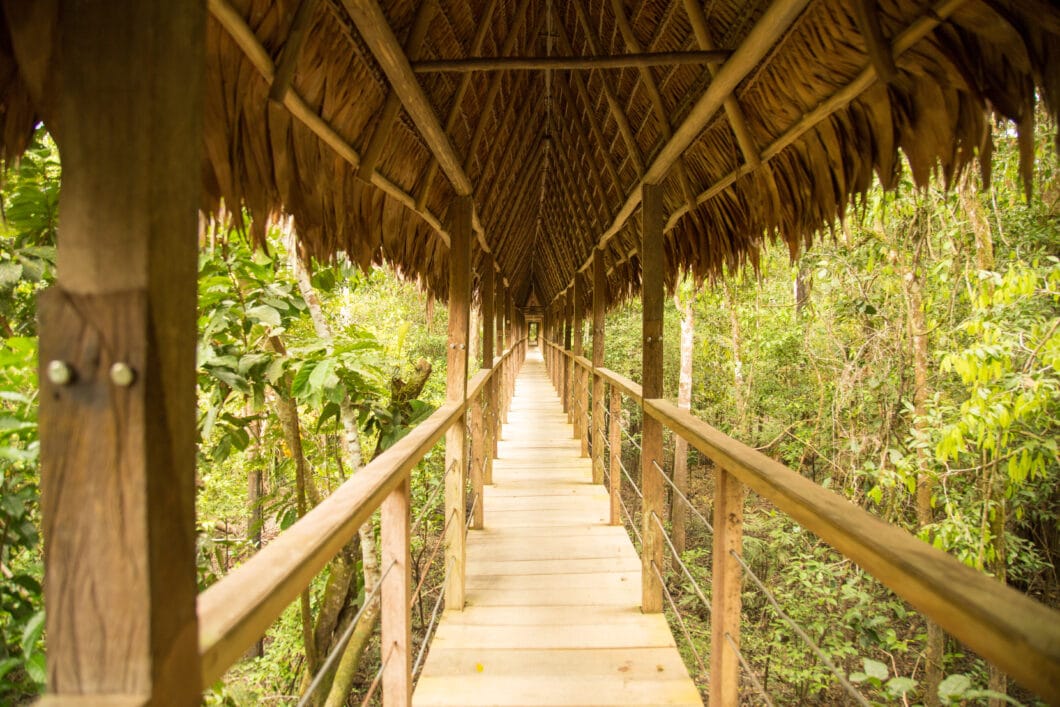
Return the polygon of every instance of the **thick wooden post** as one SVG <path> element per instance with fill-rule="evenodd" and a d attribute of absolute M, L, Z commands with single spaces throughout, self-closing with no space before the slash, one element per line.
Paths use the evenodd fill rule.
<path fill-rule="evenodd" d="M 620 503 L 622 479 L 621 460 L 621 432 L 622 392 L 615 386 L 611 384 L 609 399 L 609 417 L 608 434 L 610 450 L 609 468 L 610 516 L 611 525 L 622 525 L 623 521 Z"/>
<path fill-rule="evenodd" d="M 593 484 L 603 484 L 605 446 L 604 442 L 605 418 L 605 387 L 603 378 L 594 372 L 604 366 L 605 320 L 607 289 L 607 276 L 602 250 L 595 250 L 593 261 L 593 327 L 592 358 L 594 370 L 593 383 L 592 442 L 593 464 Z"/>
<path fill-rule="evenodd" d="M 588 456 L 588 440 L 586 432 L 587 392 L 584 382 L 586 377 L 584 369 L 579 365 L 575 363 L 572 368 L 573 374 L 572 412 L 575 436 L 581 440 L 581 453 L 583 457 Z M 573 297 L 573 333 L 572 350 L 575 356 L 584 356 L 584 282 L 576 273 L 574 280 Z"/>
<path fill-rule="evenodd" d="M 514 349 L 506 370 L 506 387 L 504 411 L 504 422 L 508 423 L 508 416 L 514 391 L 514 385 L 518 356 L 518 352 Z M 510 288 L 506 288 L 506 296 L 505 300 L 506 314 L 507 338 L 510 347 L 515 347 L 517 340 L 517 329 L 514 318 L 514 297 Z"/>
<path fill-rule="evenodd" d="M 196 426 L 195 369 L 197 241 L 206 3 L 189 0 L 62 0 L 59 4 L 56 54 L 64 84 L 58 100 L 63 170 L 57 284 L 40 299 L 40 384 L 41 492 L 48 647 L 47 691 L 64 702 L 80 695 L 136 699 L 157 704 L 196 705 L 202 700 L 197 630 L 194 501 Z"/>
<path fill-rule="evenodd" d="M 642 223 L 642 237 L 639 252 L 642 274 L 643 339 L 642 344 L 642 389 L 644 399 L 654 399 L 663 397 L 663 306 L 664 294 L 663 271 L 664 263 L 663 240 L 663 190 L 661 185 L 645 184 L 643 188 Z M 656 466 L 663 467 L 663 432 L 661 423 L 645 413 L 642 422 L 641 486 L 643 495 L 642 518 L 642 610 L 647 613 L 662 612 L 662 588 L 655 570 L 662 571 L 663 541 L 659 524 L 664 515 L 665 495 L 664 483 Z"/>
<path fill-rule="evenodd" d="M 411 624 L 409 608 L 411 597 L 410 514 L 410 486 L 408 477 L 384 500 L 381 509 L 381 556 L 384 578 L 380 593 L 381 637 L 381 656 L 386 666 L 382 678 L 383 698 L 385 705 L 411 706 L 412 688 L 412 655 Z"/>
<path fill-rule="evenodd" d="M 480 290 L 483 329 L 482 340 L 482 358 L 480 364 L 482 368 L 492 368 L 495 354 L 495 318 L 494 309 L 495 277 L 492 256 L 486 255 Z M 495 445 L 496 429 L 490 418 L 496 414 L 496 403 L 492 381 L 482 388 L 483 403 L 485 412 L 485 435 L 483 453 L 484 457 L 483 484 L 492 484 L 493 452 Z M 477 519 L 477 528 L 481 528 L 481 519 Z"/>
<path fill-rule="evenodd" d="M 451 206 L 451 231 L 450 235 L 447 379 L 446 397 L 449 402 L 465 401 L 467 388 L 470 291 L 470 254 L 473 202 L 470 196 L 457 196 Z M 461 611 L 464 605 L 465 531 L 465 442 L 466 426 L 465 417 L 460 417 L 446 433 L 445 522 L 446 567 L 449 573 L 445 596 L 447 610 Z"/>
<path fill-rule="evenodd" d="M 738 705 L 740 669 L 738 657 L 726 638 L 726 634 L 738 648 L 740 644 L 740 629 L 742 568 L 730 553 L 742 554 L 743 512 L 744 488 L 732 474 L 718 466 L 716 473 L 713 521 L 714 530 L 712 572 L 712 630 L 710 678 L 710 705 Z"/>
<path fill-rule="evenodd" d="M 502 436 L 502 421 L 501 408 L 503 404 L 503 363 L 492 377 L 490 383 L 492 390 L 491 394 L 494 405 L 494 412 L 492 420 L 493 428 L 493 457 L 498 458 L 499 442 Z M 506 342 L 503 321 L 503 278 L 496 276 L 494 292 L 495 350 L 495 358 L 506 350 Z"/>

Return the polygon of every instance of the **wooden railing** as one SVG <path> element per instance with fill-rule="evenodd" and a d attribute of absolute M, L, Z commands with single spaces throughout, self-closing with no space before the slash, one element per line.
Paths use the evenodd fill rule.
<path fill-rule="evenodd" d="M 593 368 L 590 361 L 546 340 L 545 360 L 553 383 L 560 392 L 585 391 L 583 381 L 594 380 L 609 385 L 609 418 L 610 461 L 603 461 L 605 444 L 592 444 L 593 462 L 610 463 L 611 523 L 620 524 L 622 474 L 618 473 L 622 395 L 631 399 L 644 413 L 684 439 L 711 460 L 717 468 L 715 481 L 713 559 L 711 687 L 712 703 L 733 704 L 739 668 L 733 649 L 739 644 L 742 528 L 744 490 L 749 488 L 836 549 L 976 653 L 1052 704 L 1060 704 L 1060 613 L 967 566 L 902 529 L 885 522 L 837 494 L 818 485 L 793 470 L 721 432 L 664 399 L 642 399 L 641 385 L 605 368 Z M 662 524 L 652 516 L 662 499 L 650 498 L 646 481 L 642 503 L 642 575 L 656 574 L 650 549 L 661 542 Z M 575 430 L 603 429 L 591 424 L 589 406 L 583 402 L 579 405 L 568 400 L 568 409 L 584 417 L 575 424 Z M 646 595 L 660 589 L 645 580 L 644 607 L 661 606 L 660 598 Z M 662 465 L 661 459 L 643 459 L 642 470 L 652 463 Z"/>
<path fill-rule="evenodd" d="M 446 403 L 380 456 L 352 475 L 342 486 L 238 568 L 200 594 L 197 605 L 203 688 L 211 686 L 273 623 L 282 612 L 370 518 L 376 510 L 381 510 L 381 549 L 383 576 L 380 592 L 383 668 L 382 675 L 383 700 L 388 704 L 410 704 L 412 692 L 410 618 L 410 472 L 454 424 L 470 412 L 472 419 L 469 429 L 473 449 L 486 450 L 485 440 L 496 440 L 514 388 L 514 378 L 525 357 L 526 340 L 522 338 L 495 360 L 493 367 L 480 369 L 468 382 L 465 400 Z M 474 508 L 482 509 L 484 473 L 470 473 Z M 494 416 L 495 425 L 487 425 L 481 407 L 495 404 L 499 414 Z M 454 514 L 464 518 L 464 499 L 461 494 L 458 508 L 446 508 L 446 519 Z M 461 487 L 469 470 L 461 469 Z M 458 552 L 447 543 L 447 555 Z M 487 466 L 480 459 L 472 468 Z M 463 563 L 453 563 L 462 573 Z"/>

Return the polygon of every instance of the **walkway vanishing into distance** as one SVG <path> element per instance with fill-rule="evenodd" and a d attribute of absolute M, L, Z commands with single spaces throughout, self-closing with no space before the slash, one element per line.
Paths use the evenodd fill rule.
<path fill-rule="evenodd" d="M 467 542 L 466 609 L 444 613 L 413 696 L 414 705 L 702 705 L 701 696 L 689 676 L 663 614 L 641 613 L 641 562 L 623 526 L 610 526 L 608 489 L 592 483 L 591 459 L 580 457 L 580 447 L 546 373 L 539 348 L 532 348 L 520 373 L 493 472 L 493 484 L 484 488 L 485 529 L 470 531 Z"/>

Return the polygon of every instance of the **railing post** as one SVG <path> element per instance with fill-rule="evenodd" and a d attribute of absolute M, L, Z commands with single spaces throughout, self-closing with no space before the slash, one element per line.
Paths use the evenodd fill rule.
<path fill-rule="evenodd" d="M 710 680 L 710 705 L 739 705 L 739 659 L 726 637 L 738 648 L 740 644 L 741 586 L 741 567 L 731 553 L 742 554 L 743 514 L 744 488 L 733 475 L 719 466 L 716 472 L 713 520 L 712 607 L 712 626 Z"/>
<path fill-rule="evenodd" d="M 622 394 L 616 385 L 610 384 L 609 419 L 608 431 L 610 452 L 609 466 L 610 472 L 609 486 L 610 496 L 610 525 L 622 525 L 621 498 L 622 473 L 621 468 L 621 430 Z"/>
<path fill-rule="evenodd" d="M 572 414 L 575 437 L 581 441 L 581 456 L 588 457 L 588 441 L 586 419 L 587 409 L 587 390 L 584 384 L 586 377 L 586 372 L 579 362 L 574 361 L 573 407 Z M 584 357 L 584 325 L 585 311 L 584 282 L 576 272 L 573 284 L 573 326 L 572 349 L 574 356 Z"/>
<path fill-rule="evenodd" d="M 466 399 L 469 327 L 470 283 L 470 254 L 472 211 L 472 201 L 470 196 L 458 196 L 451 207 L 452 217 L 449 263 L 449 310 L 446 399 L 451 402 L 462 402 Z M 465 529 L 465 472 L 467 464 L 465 456 L 466 416 L 461 416 L 446 433 L 445 482 L 445 526 L 446 566 L 449 572 L 445 592 L 447 611 L 461 611 L 464 605 Z"/>
<path fill-rule="evenodd" d="M 663 188 L 657 184 L 645 184 L 643 188 L 642 227 L 642 239 L 639 251 L 642 275 L 643 348 L 642 369 L 642 396 L 644 400 L 661 398 L 663 394 L 663 306 L 664 294 L 663 271 Z M 643 411 L 641 445 L 642 529 L 642 612 L 657 613 L 663 610 L 662 587 L 657 574 L 662 571 L 663 541 L 657 517 L 660 521 L 664 517 L 665 489 L 659 470 L 664 465 L 663 448 L 663 430 L 660 422 Z"/>
<path fill-rule="evenodd" d="M 488 418 L 493 409 L 492 390 L 489 380 L 481 389 L 479 398 L 473 402 L 472 433 L 473 445 L 472 480 L 473 497 L 478 499 L 473 511 L 473 527 L 480 530 L 483 526 L 484 502 L 483 493 L 483 485 L 492 483 L 492 426 Z M 488 369 L 492 367 L 494 354 L 494 266 L 492 256 L 484 254 L 479 288 L 482 328 L 480 369 Z"/>
<path fill-rule="evenodd" d="M 571 423 L 570 395 L 571 381 L 570 377 L 571 371 L 571 363 L 567 353 L 571 348 L 572 327 L 570 318 L 571 314 L 571 298 L 569 290 L 563 297 L 563 339 L 561 344 L 563 348 L 561 355 L 563 384 L 562 389 L 562 407 L 567 416 L 567 420 Z"/>
<path fill-rule="evenodd" d="M 593 263 L 593 323 L 592 360 L 594 369 L 593 376 L 592 446 L 593 460 L 593 484 L 603 484 L 604 459 L 605 395 L 603 378 L 595 371 L 604 365 L 605 325 L 605 313 L 607 290 L 606 269 L 602 250 L 598 249 L 594 252 Z"/>
<path fill-rule="evenodd" d="M 412 691 L 412 651 L 410 611 L 411 587 L 410 526 L 410 483 L 407 474 L 405 479 L 383 502 L 381 508 L 381 556 L 384 575 L 380 592 L 381 626 L 381 658 L 384 664 L 382 683 L 383 700 L 386 707 L 411 705 Z"/>

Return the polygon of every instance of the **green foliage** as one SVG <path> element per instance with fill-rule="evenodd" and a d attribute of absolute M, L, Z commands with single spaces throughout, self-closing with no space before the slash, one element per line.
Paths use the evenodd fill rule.
<path fill-rule="evenodd" d="M 0 633 L 0 701 L 23 698 L 39 693 L 45 681 L 44 622 L 41 581 L 42 563 L 40 540 L 37 405 L 37 351 L 35 309 L 36 293 L 53 280 L 59 168 L 55 145 L 44 130 L 38 131 L 29 150 L 19 163 L 7 169 L 2 197 L 4 222 L 0 228 L 0 417 L 0 569 Z"/>

